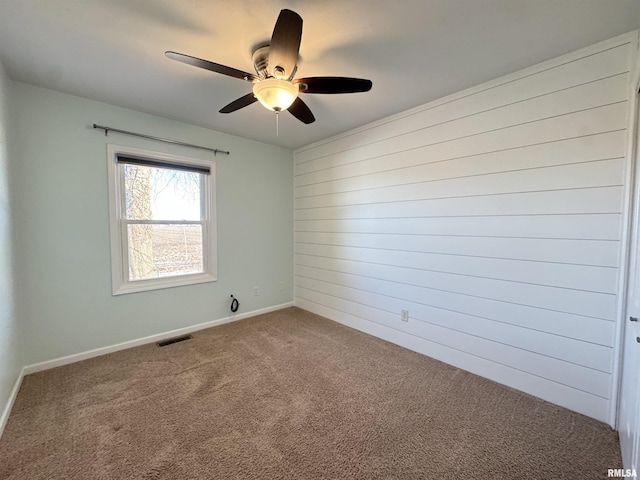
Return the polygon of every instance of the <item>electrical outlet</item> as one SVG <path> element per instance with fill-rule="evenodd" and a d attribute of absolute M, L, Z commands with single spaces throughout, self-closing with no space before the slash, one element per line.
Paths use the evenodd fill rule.
<path fill-rule="evenodd" d="M 409 318 L 409 311 L 406 309 L 402 309 L 401 312 L 401 321 L 408 322 Z"/>
<path fill-rule="evenodd" d="M 256 286 L 255 288 L 254 286 L 254 290 L 253 292 L 254 296 L 259 296 L 261 292 L 260 293 L 260 288 Z"/>

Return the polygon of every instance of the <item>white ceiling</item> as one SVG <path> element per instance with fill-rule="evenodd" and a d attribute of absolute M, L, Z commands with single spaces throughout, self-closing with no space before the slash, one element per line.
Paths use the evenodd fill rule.
<path fill-rule="evenodd" d="M 477 84 L 640 27 L 640 0 L 209 0 L 0 0 L 0 56 L 11 78 L 17 80 L 286 147 L 299 147 Z M 298 76 L 349 76 L 372 79 L 373 85 L 371 92 L 345 95 L 303 95 L 304 99 L 316 116 L 316 123 L 305 126 L 287 113 L 280 116 L 279 137 L 275 130 L 275 115 L 256 103 L 232 114 L 218 114 L 220 107 L 249 92 L 252 84 L 166 59 L 164 51 L 173 50 L 252 72 L 251 47 L 270 38 L 274 23 L 282 7 L 297 11 L 304 20 Z"/>

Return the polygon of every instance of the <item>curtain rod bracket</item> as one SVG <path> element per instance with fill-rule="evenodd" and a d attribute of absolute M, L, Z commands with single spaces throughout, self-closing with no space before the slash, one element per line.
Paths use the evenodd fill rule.
<path fill-rule="evenodd" d="M 106 137 L 110 131 L 127 135 L 134 136 L 177 145 L 200 149 L 209 151 L 213 152 L 215 157 L 219 153 L 228 155 L 231 153 L 228 151 L 222 150 L 189 143 L 158 137 L 138 133 L 130 131 L 117 129 L 105 126 L 98 125 L 94 123 L 93 126 L 94 129 L 99 129 L 104 130 Z"/>

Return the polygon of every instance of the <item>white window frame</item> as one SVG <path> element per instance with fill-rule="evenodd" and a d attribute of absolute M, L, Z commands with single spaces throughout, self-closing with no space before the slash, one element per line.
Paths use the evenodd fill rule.
<path fill-rule="evenodd" d="M 117 295 L 196 284 L 217 281 L 217 239 L 216 216 L 216 166 L 214 161 L 204 159 L 182 156 L 118 145 L 107 144 L 110 227 L 112 282 L 112 294 Z M 158 278 L 130 281 L 128 277 L 128 245 L 127 224 L 123 197 L 124 181 L 117 160 L 119 155 L 129 156 L 161 162 L 207 167 L 211 170 L 209 175 L 204 175 L 205 179 L 202 186 L 205 197 L 203 233 L 203 273 L 180 275 Z M 175 224 L 183 223 L 177 220 Z"/>

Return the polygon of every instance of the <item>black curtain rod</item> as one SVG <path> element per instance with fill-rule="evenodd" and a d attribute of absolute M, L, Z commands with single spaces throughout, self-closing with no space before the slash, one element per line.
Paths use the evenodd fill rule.
<path fill-rule="evenodd" d="M 124 130 L 98 125 L 94 123 L 93 126 L 94 129 L 99 129 L 104 130 L 106 137 L 110 131 L 127 135 L 139 137 L 153 140 L 168 143 L 211 151 L 216 155 L 219 153 L 229 155 L 231 152 L 218 149 L 187 143 L 164 138 L 152 136 Z"/>

